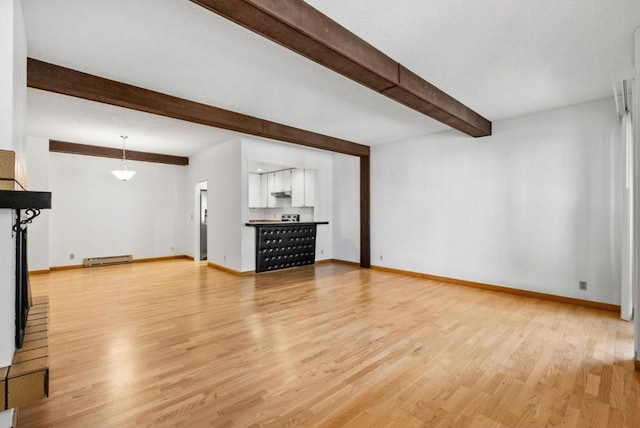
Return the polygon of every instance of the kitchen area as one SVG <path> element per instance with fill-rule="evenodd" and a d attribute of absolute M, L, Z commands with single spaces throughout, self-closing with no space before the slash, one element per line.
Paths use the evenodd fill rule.
<path fill-rule="evenodd" d="M 314 213 L 316 186 L 316 170 L 259 162 L 249 162 L 248 188 L 249 222 L 286 221 L 314 221 Z"/>
<path fill-rule="evenodd" d="M 316 201 L 316 170 L 312 169 L 258 162 L 249 162 L 248 185 L 248 199 L 249 209 L 247 226 L 255 227 L 255 261 L 256 273 L 313 264 L 316 257 L 316 231 L 318 225 L 327 225 L 328 221 L 315 221 L 314 212 Z"/>

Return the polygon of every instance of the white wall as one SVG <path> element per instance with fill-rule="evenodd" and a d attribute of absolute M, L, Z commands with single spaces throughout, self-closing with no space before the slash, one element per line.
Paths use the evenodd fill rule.
<path fill-rule="evenodd" d="M 22 6 L 19 0 L 0 1 L 0 149 L 12 150 L 17 153 L 25 167 L 24 128 L 26 97 L 26 37 L 22 12 Z M 11 210 L 0 210 L 0 367 L 10 365 L 15 348 L 15 241 L 11 235 L 12 215 Z M 12 427 L 13 410 L 0 412 L 0 428 Z"/>
<path fill-rule="evenodd" d="M 25 136 L 24 138 L 26 111 L 26 53 L 27 45 L 21 0 L 4 0 L 0 6 L 0 94 L 0 129 L 3 134 L 0 140 L 0 148 L 16 151 L 23 164 L 26 168 Z"/>
<path fill-rule="evenodd" d="M 636 315 L 634 317 L 634 338 L 635 358 L 637 361 L 640 357 L 640 316 L 637 315 L 640 308 L 640 221 L 638 221 L 638 213 L 640 213 L 640 150 L 639 146 L 640 138 L 640 121 L 638 112 L 640 112 L 640 101 L 637 95 L 640 87 L 640 28 L 636 28 L 634 34 L 635 64 L 635 85 L 632 92 L 634 105 L 633 104 L 632 119 L 634 122 L 634 147 L 635 153 L 634 168 L 635 174 L 634 193 L 634 211 L 636 214 L 636 219 L 634 223 L 634 250 L 636 258 L 634 267 L 633 282 L 634 307 Z M 637 8 L 638 17 L 640 18 L 640 2 Z"/>
<path fill-rule="evenodd" d="M 50 210 L 42 210 L 40 215 L 28 227 L 28 267 L 30 271 L 49 269 L 50 240 L 49 238 L 50 230 L 49 226 L 50 222 Z M 49 163 L 48 140 L 40 138 L 27 137 L 27 159 L 30 166 L 29 189 L 35 191 L 50 191 L 49 178 Z"/>
<path fill-rule="evenodd" d="M 49 267 L 81 264 L 83 258 L 132 254 L 134 258 L 158 257 L 181 254 L 181 239 L 177 234 L 186 208 L 183 194 L 186 178 L 186 168 L 181 166 L 129 161 L 130 168 L 138 172 L 132 180 L 122 183 L 109 172 L 119 166 L 119 160 L 48 152 L 48 140 L 29 138 L 28 143 L 29 162 L 39 167 L 30 171 L 33 179 L 40 189 L 46 189 L 52 191 L 52 210 L 48 213 L 49 225 L 33 224 L 29 231 L 30 247 L 30 270 L 45 269 Z"/>
<path fill-rule="evenodd" d="M 328 259 L 332 258 L 332 210 L 332 154 L 325 152 L 301 147 L 289 144 L 266 141 L 250 137 L 242 137 L 241 182 L 240 186 L 241 196 L 241 209 L 239 217 L 241 228 L 242 256 L 241 271 L 255 271 L 255 228 L 244 226 L 249 218 L 248 197 L 248 165 L 250 161 L 262 162 L 316 170 L 316 203 L 314 209 L 314 221 L 329 221 L 330 225 L 318 225 L 316 241 L 316 260 Z"/>
<path fill-rule="evenodd" d="M 333 242 L 333 259 L 355 262 L 360 262 L 360 161 L 359 157 L 337 154 L 333 154 Z"/>
<path fill-rule="evenodd" d="M 188 178 L 183 191 L 190 197 L 187 203 L 188 213 L 185 219 L 187 225 L 185 252 L 197 259 L 199 254 L 199 246 L 196 240 L 198 223 L 198 213 L 196 209 L 195 189 L 198 182 L 207 181 L 208 211 L 208 224 L 207 228 L 208 242 L 207 256 L 209 261 L 236 270 L 240 270 L 241 263 L 240 238 L 240 210 L 241 202 L 240 179 L 240 158 L 241 146 L 239 138 L 233 140 L 217 145 L 191 157 L 188 172 Z"/>
<path fill-rule="evenodd" d="M 13 124 L 13 149 L 22 161 L 24 167 L 27 168 L 26 155 L 25 124 L 26 120 L 27 84 L 26 66 L 27 44 L 21 0 L 13 0 L 14 6 L 14 23 L 13 28 L 14 34 L 13 41 L 14 45 L 13 54 L 13 100 L 12 116 Z M 5 0 L 5 2 L 11 2 L 11 0 Z"/>
<path fill-rule="evenodd" d="M 620 293 L 619 216 L 615 185 L 619 182 L 620 141 L 617 135 L 618 123 L 613 102 L 610 99 L 494 122 L 493 136 L 475 140 L 453 131 L 372 148 L 372 213 L 372 264 L 558 295 L 619 304 Z M 588 281 L 588 291 L 578 291 L 579 280 Z"/>
<path fill-rule="evenodd" d="M 22 6 L 19 0 L 0 1 L 0 149 L 14 150 L 25 165 L 24 128 L 26 97 L 26 37 L 22 12 Z M 15 336 L 15 242 L 11 235 L 12 215 L 11 210 L 0 210 L 0 366 L 8 366 L 11 362 L 15 348 L 14 344 Z M 11 425 L 10 412 L 0 413 L 0 427 Z"/>

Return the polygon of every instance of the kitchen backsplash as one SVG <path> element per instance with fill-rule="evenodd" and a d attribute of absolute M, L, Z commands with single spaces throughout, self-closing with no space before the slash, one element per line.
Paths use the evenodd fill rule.
<path fill-rule="evenodd" d="M 264 208 L 249 208 L 249 216 L 248 220 L 279 220 L 282 214 L 300 214 L 300 221 L 305 222 L 314 221 L 314 207 L 298 207 L 296 208 L 288 206 L 290 207 Z"/>

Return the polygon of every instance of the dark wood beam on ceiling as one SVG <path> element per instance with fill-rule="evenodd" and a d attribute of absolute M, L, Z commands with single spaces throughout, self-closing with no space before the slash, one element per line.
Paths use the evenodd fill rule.
<path fill-rule="evenodd" d="M 474 137 L 491 136 L 491 122 L 457 100 L 423 79 L 308 4 L 301 0 L 190 0 L 197 4 L 314 61 L 402 104 Z"/>
<path fill-rule="evenodd" d="M 29 57 L 27 63 L 27 83 L 29 87 L 127 108 L 191 122 L 310 147 L 356 156 L 369 156 L 369 146 L 367 146 L 239 113 L 119 82 L 37 60 Z"/>
<path fill-rule="evenodd" d="M 109 158 L 122 159 L 122 149 L 118 149 L 105 147 L 73 143 L 54 140 L 49 140 L 49 151 L 52 152 L 81 155 Z M 130 150 L 126 150 L 126 156 L 127 160 L 185 166 L 189 164 L 189 158 L 180 156 L 143 152 Z"/>

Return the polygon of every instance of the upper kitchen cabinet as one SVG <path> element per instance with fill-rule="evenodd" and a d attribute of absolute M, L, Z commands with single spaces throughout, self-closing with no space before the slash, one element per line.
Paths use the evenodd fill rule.
<path fill-rule="evenodd" d="M 251 173 L 249 175 L 249 190 L 248 194 L 249 204 L 249 208 L 264 208 L 264 200 L 262 188 L 261 174 Z M 266 187 L 264 191 L 266 194 Z"/>
<path fill-rule="evenodd" d="M 292 189 L 292 177 L 293 169 L 287 169 L 289 170 L 282 171 L 283 175 L 282 181 L 283 185 L 283 191 L 291 191 Z"/>
<path fill-rule="evenodd" d="M 301 169 L 300 168 L 292 170 L 291 181 L 291 203 L 292 207 L 313 207 L 315 204 L 315 187 L 316 171 L 311 169 Z"/>
<path fill-rule="evenodd" d="M 285 170 L 277 171 L 273 174 L 275 174 L 275 189 L 274 191 L 278 192 L 282 192 L 291 191 L 291 187 L 292 179 L 291 177 L 292 173 L 292 169 L 287 169 Z"/>
<path fill-rule="evenodd" d="M 249 208 L 273 208 L 277 207 L 277 198 L 274 194 L 286 192 L 291 192 L 291 170 L 285 170 L 276 172 L 264 173 L 249 173 L 249 181 L 248 204 Z"/>
<path fill-rule="evenodd" d="M 263 208 L 267 207 L 267 202 L 269 193 L 268 192 L 268 185 L 267 174 L 260 174 L 260 207 Z"/>
<path fill-rule="evenodd" d="M 264 180 L 266 180 L 267 184 L 266 205 L 267 208 L 272 208 L 276 207 L 276 199 L 273 193 L 276 192 L 276 173 L 272 173 L 264 174 L 262 175 Z"/>
<path fill-rule="evenodd" d="M 304 193 L 305 197 L 304 206 L 311 207 L 315 206 L 315 192 L 316 174 L 316 170 L 310 169 L 304 169 Z"/>
<path fill-rule="evenodd" d="M 289 207 L 299 208 L 306 207 L 314 207 L 316 200 L 315 194 L 316 190 L 316 176 L 317 170 L 313 169 L 295 168 L 291 166 L 271 164 L 261 162 L 249 161 L 249 182 L 248 203 L 249 208 L 281 208 L 285 209 Z"/>
<path fill-rule="evenodd" d="M 271 174 L 275 175 L 274 176 L 274 184 L 275 182 L 273 189 L 274 192 L 282 192 L 283 190 L 283 171 L 277 171 Z"/>

